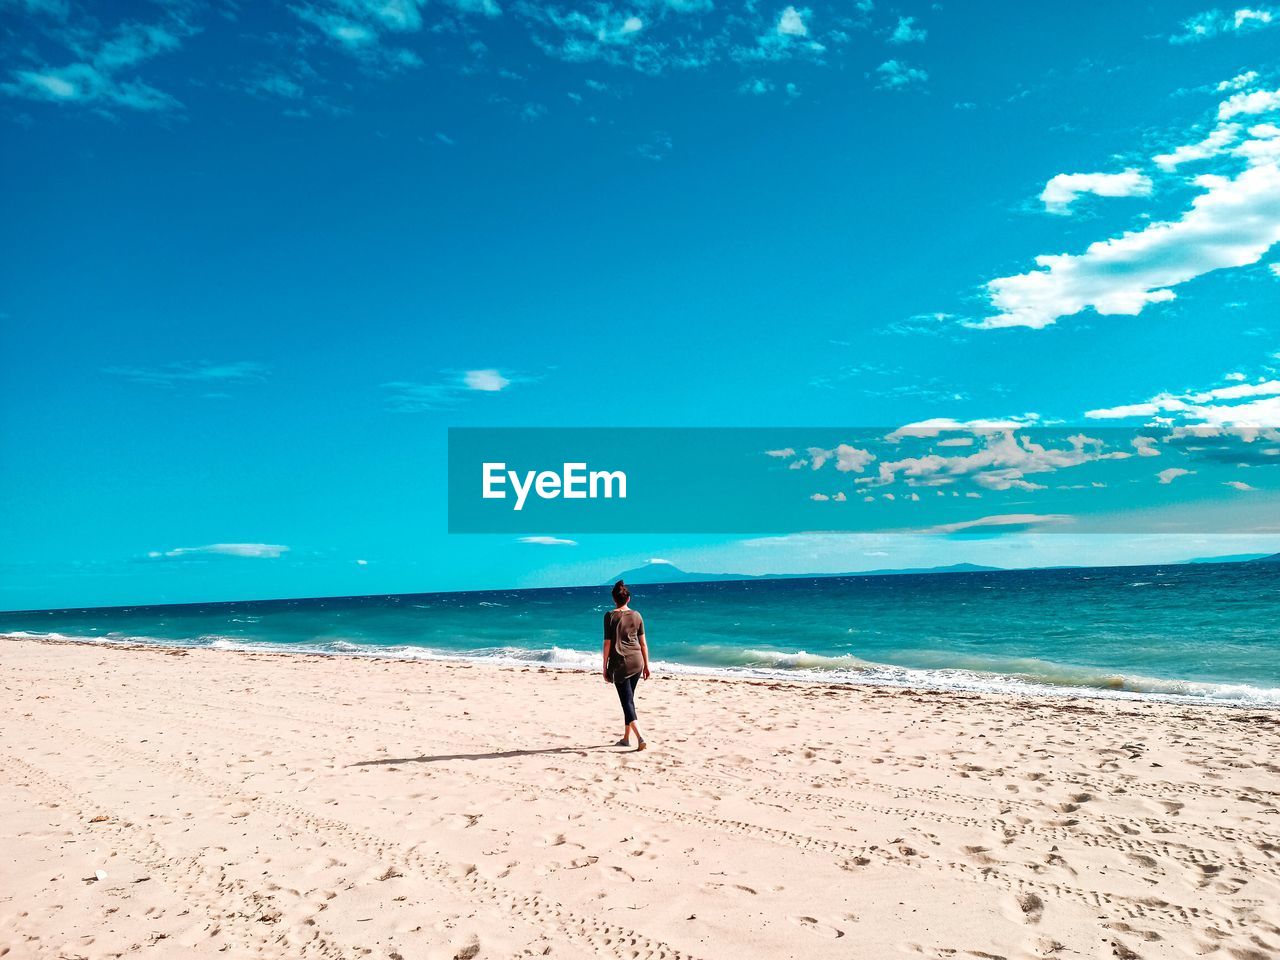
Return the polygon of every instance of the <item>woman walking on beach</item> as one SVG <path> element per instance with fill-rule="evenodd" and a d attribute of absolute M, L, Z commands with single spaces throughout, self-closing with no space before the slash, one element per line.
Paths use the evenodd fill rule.
<path fill-rule="evenodd" d="M 622 707 L 625 725 L 624 734 L 617 746 L 629 746 L 631 733 L 636 733 L 637 751 L 646 749 L 646 744 L 637 727 L 634 694 L 638 680 L 650 678 L 649 659 L 643 620 L 640 614 L 629 607 L 630 591 L 620 579 L 612 588 L 612 596 L 616 607 L 604 615 L 603 672 L 606 681 L 614 683 Z"/>

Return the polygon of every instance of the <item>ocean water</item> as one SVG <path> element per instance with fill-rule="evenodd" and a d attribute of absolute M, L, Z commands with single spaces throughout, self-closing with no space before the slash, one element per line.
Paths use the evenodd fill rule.
<path fill-rule="evenodd" d="M 632 605 L 645 615 L 653 665 L 659 670 L 939 688 L 1144 698 L 1280 708 L 1280 564 L 1191 565 L 798 579 L 635 586 Z M 0 614 L 0 632 L 36 634 L 96 642 L 138 642 L 183 646 L 418 658 L 465 658 L 598 670 L 602 615 L 611 605 L 606 587 L 314 599 Z"/>

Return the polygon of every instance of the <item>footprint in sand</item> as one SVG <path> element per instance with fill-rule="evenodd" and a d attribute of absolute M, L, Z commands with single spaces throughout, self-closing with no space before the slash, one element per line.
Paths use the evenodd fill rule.
<path fill-rule="evenodd" d="M 844 931 L 834 926 L 824 923 L 813 917 L 801 915 L 793 915 L 788 917 L 792 923 L 817 935 L 830 939 L 837 939 L 844 936 Z"/>
<path fill-rule="evenodd" d="M 1031 924 L 1038 924 L 1044 915 L 1044 903 L 1040 897 L 1033 893 L 1025 892 L 1015 896 L 1015 901 L 1024 920 Z"/>
<path fill-rule="evenodd" d="M 962 851 L 976 863 L 982 865 L 990 865 L 999 862 L 994 858 L 989 855 L 991 849 L 983 846 L 963 846 Z"/>
<path fill-rule="evenodd" d="M 732 893 L 751 896 L 757 895 L 757 890 L 749 886 L 741 884 L 729 884 L 714 882 L 708 882 L 703 884 L 703 889 L 714 892 L 718 892 L 722 891 Z"/>
<path fill-rule="evenodd" d="M 1014 960 L 1054 960 L 1061 955 L 1061 951 L 1066 949 L 1065 945 L 1049 937 L 1039 936 L 1031 943 L 1014 955 Z"/>

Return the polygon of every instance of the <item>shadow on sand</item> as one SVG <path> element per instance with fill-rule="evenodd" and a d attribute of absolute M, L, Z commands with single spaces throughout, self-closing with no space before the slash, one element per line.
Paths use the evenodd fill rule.
<path fill-rule="evenodd" d="M 354 767 L 381 765 L 396 765 L 412 763 L 424 763 L 463 760 L 483 760 L 513 758 L 529 756 L 577 753 L 606 749 L 616 746 L 610 743 L 584 746 L 573 746 L 539 749 L 514 750 L 480 753 L 468 753 L 433 755 L 424 755 L 413 757 L 393 758 L 359 761 L 348 765 Z"/>

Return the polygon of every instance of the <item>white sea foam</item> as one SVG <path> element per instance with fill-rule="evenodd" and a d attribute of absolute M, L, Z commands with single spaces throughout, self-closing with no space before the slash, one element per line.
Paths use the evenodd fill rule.
<path fill-rule="evenodd" d="M 952 652 L 937 652 L 938 660 L 949 659 L 951 664 L 910 667 L 869 662 L 851 655 L 827 656 L 808 653 L 708 646 L 697 649 L 699 657 L 712 662 L 704 664 L 653 661 L 652 668 L 658 673 L 901 687 L 930 690 L 957 690 L 983 693 L 1141 700 L 1272 709 L 1280 708 L 1280 688 L 1265 688 L 1239 683 L 1220 683 L 1139 676 L 1027 658 L 961 657 Z M 447 661 L 594 671 L 600 668 L 600 653 L 553 646 L 546 648 L 497 647 L 463 651 L 447 651 L 415 645 L 383 646 L 330 637 L 289 644 L 215 635 L 182 640 L 115 634 L 79 636 L 54 632 L 12 631 L 5 636 L 79 643 L 203 648 L 222 651 Z"/>

